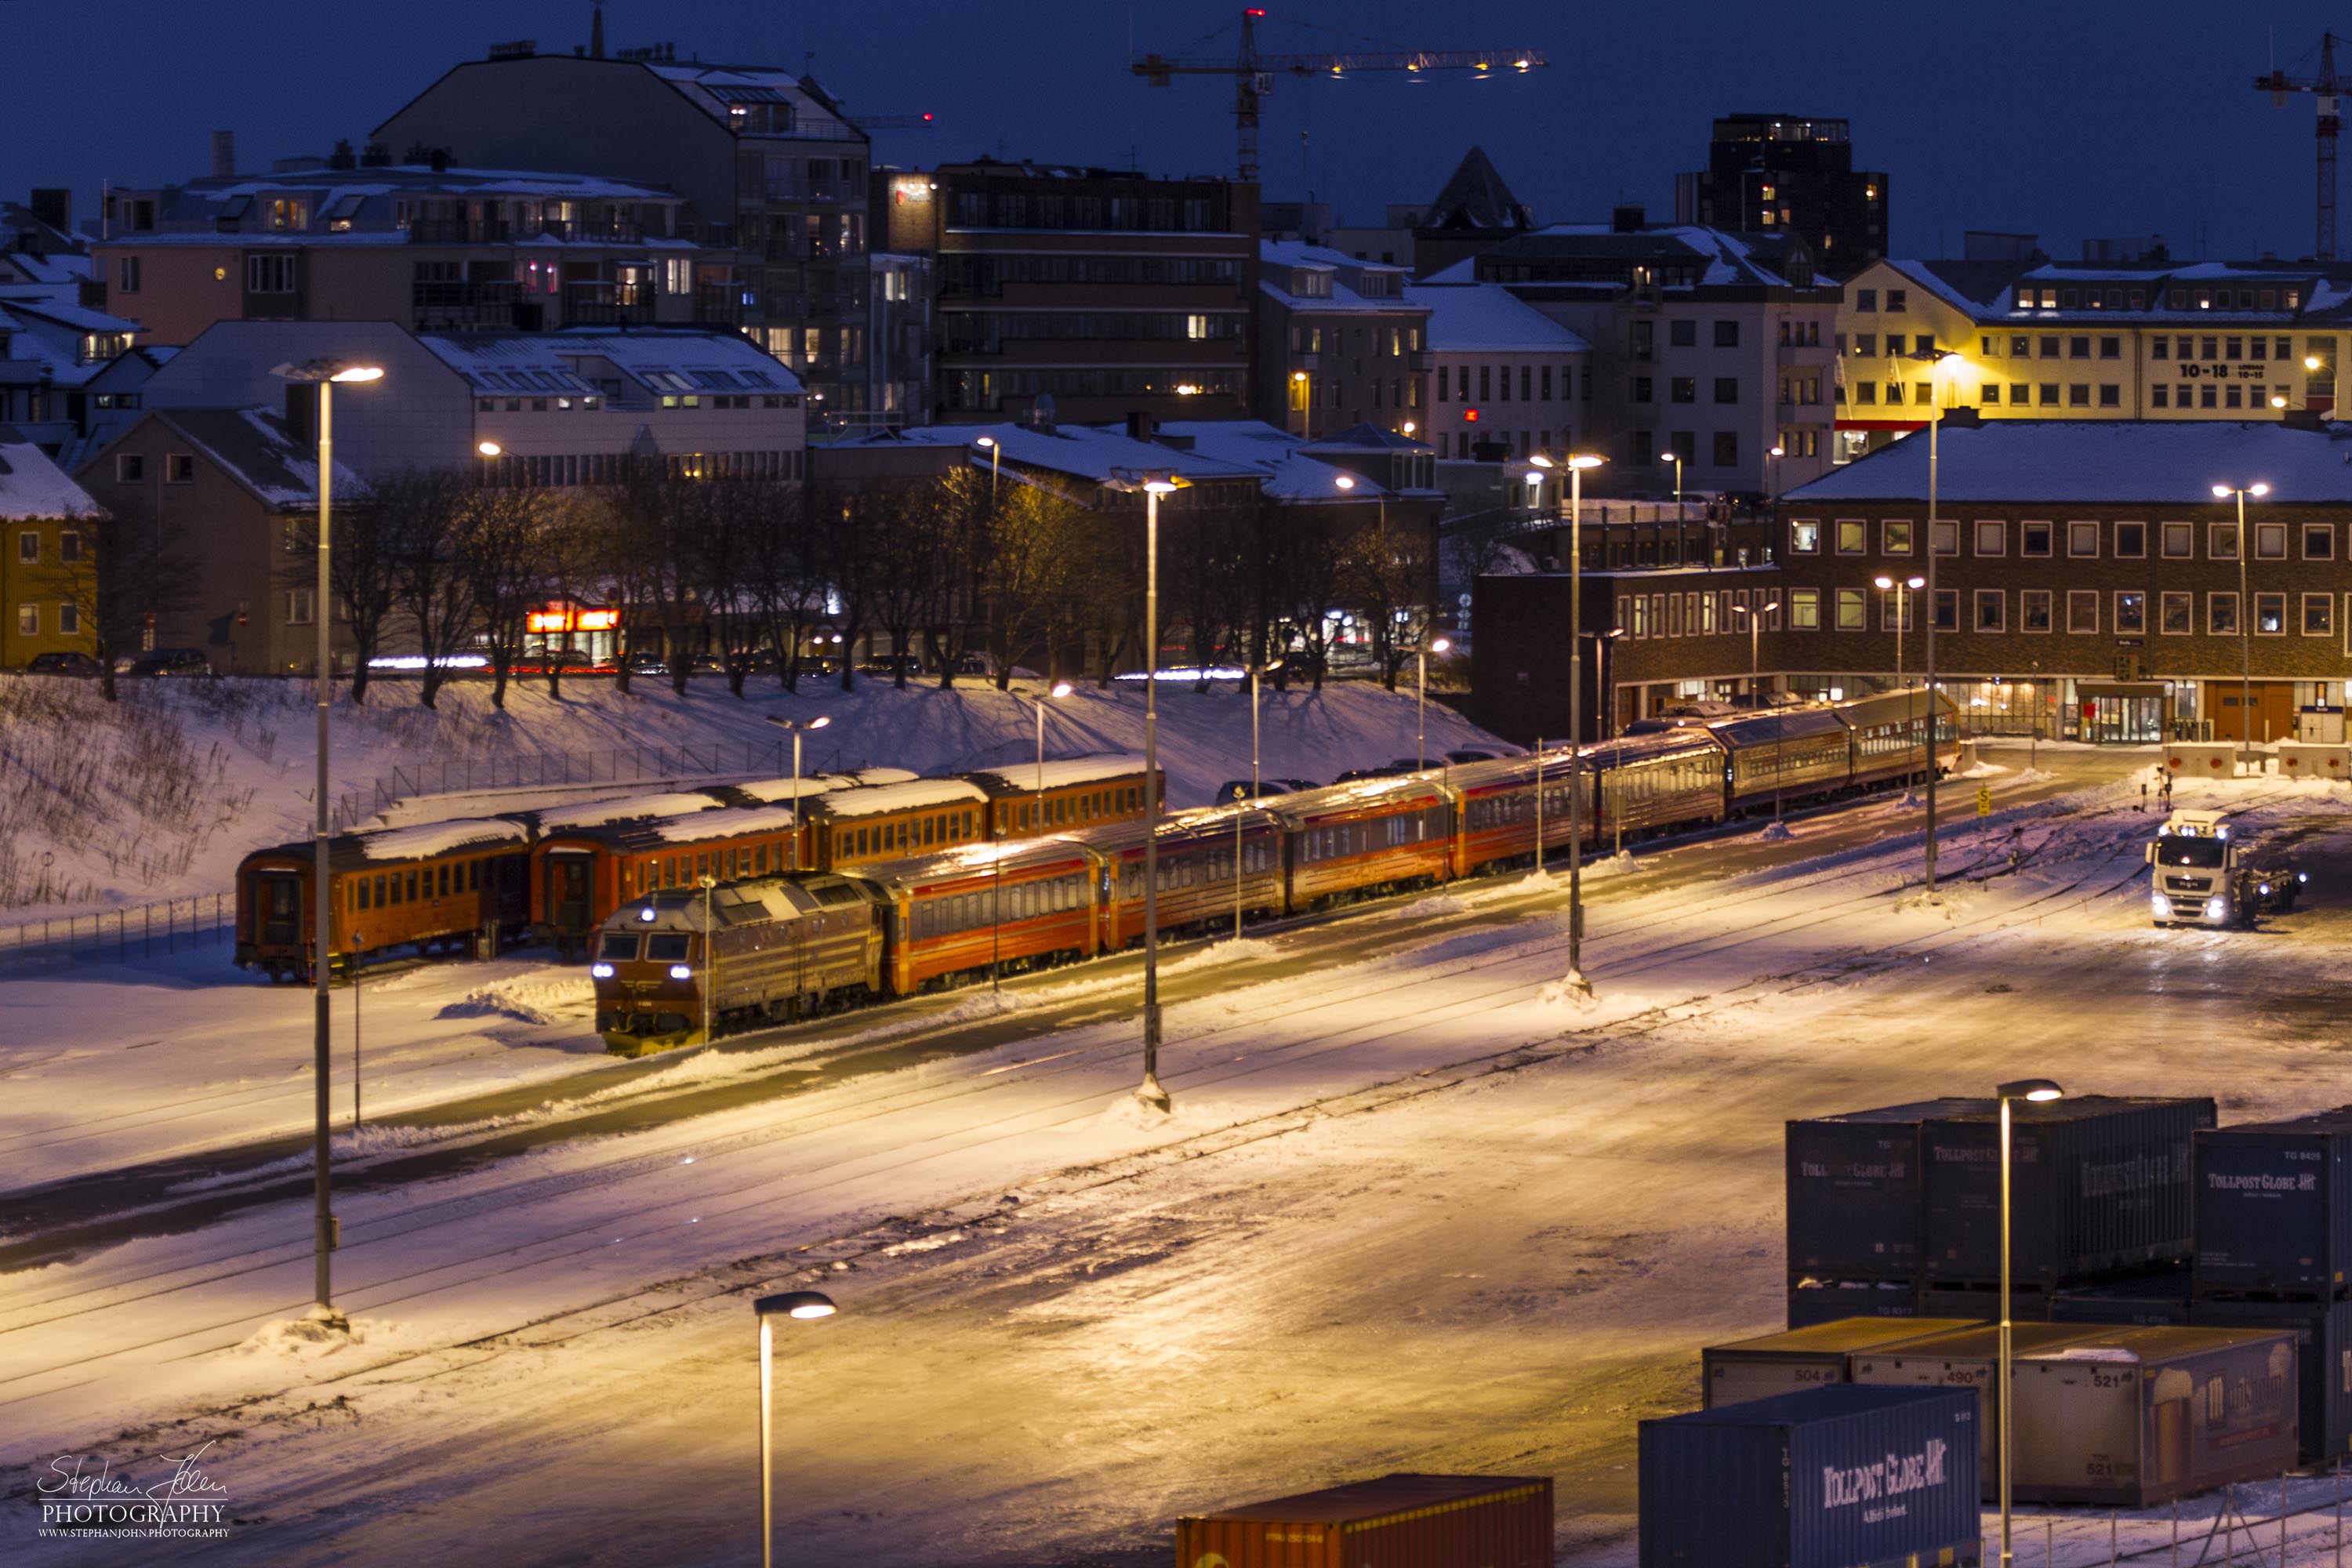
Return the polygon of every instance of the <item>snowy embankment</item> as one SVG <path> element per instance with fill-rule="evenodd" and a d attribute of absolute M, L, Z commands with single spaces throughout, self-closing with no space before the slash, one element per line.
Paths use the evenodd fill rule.
<path fill-rule="evenodd" d="M 227 889 L 236 863 L 250 848 L 308 836 L 315 764 L 312 693 L 304 682 L 254 679 L 124 682 L 120 703 L 106 704 L 91 683 L 0 675 L 0 921 L 79 913 Z M 607 681 L 571 681 L 558 700 L 535 684 L 511 688 L 504 712 L 490 708 L 486 685 L 457 683 L 426 710 L 402 684 L 378 684 L 363 706 L 340 700 L 333 710 L 333 795 L 367 791 L 398 769 L 456 763 L 508 767 L 541 755 L 566 754 L 629 772 L 632 758 L 679 744 L 722 751 L 720 776 L 740 776 L 745 765 L 788 770 L 789 746 L 764 716 L 829 720 L 804 742 L 803 765 L 811 773 L 889 765 L 930 774 L 1016 764 L 1035 756 L 1037 682 L 1017 681 L 1009 694 L 967 679 L 950 690 L 862 679 L 853 692 L 811 681 L 789 696 L 772 679 L 754 679 L 739 701 L 719 679 L 697 679 L 684 698 L 641 679 L 625 699 Z M 1365 682 L 1262 694 L 1263 773 L 1316 780 L 1415 754 L 1415 700 Z M 1205 694 L 1163 682 L 1160 700 L 1162 761 L 1176 805 L 1206 803 L 1220 784 L 1251 771 L 1247 695 L 1224 682 Z M 1133 682 L 1106 691 L 1087 685 L 1046 704 L 1046 758 L 1141 749 L 1143 693 Z M 1450 709 L 1427 709 L 1429 752 L 1501 746 Z M 506 809 L 498 797 L 475 789 L 446 801 L 446 816 Z M 415 801 L 399 813 L 404 823 L 431 819 L 432 805 Z M 513 807 L 545 805 L 545 791 L 517 791 Z M 625 782 L 611 793 L 643 793 L 648 784 Z"/>
<path fill-rule="evenodd" d="M 1360 921 L 1253 939 L 1203 975 L 1173 975 L 1161 1073 L 1179 1106 L 1172 1123 L 1136 1113 L 1134 999 L 1079 973 L 961 999 L 967 1014 L 1029 1026 L 999 1044 L 722 1105 L 631 1134 L 566 1141 L 431 1182 L 342 1195 L 339 1289 L 362 1334 L 347 1343 L 289 1332 L 310 1286 L 306 1211 L 288 1202 L 0 1280 L 0 1467 L 11 1506 L 45 1455 L 87 1452 L 132 1469 L 209 1440 L 244 1524 L 206 1549 L 211 1562 L 489 1563 L 514 1555 L 740 1562 L 757 1510 L 750 1294 L 825 1281 L 844 1316 L 780 1335 L 781 1522 L 792 1555 L 842 1563 L 1033 1565 L 1162 1541 L 1172 1516 L 1395 1468 L 1556 1476 L 1565 1547 L 1626 1562 L 1635 1421 L 1696 1403 L 1698 1345 L 1767 1331 L 1780 1314 L 1782 1120 L 1945 1094 L 2037 1072 L 2081 1092 L 2216 1093 L 2231 1121 L 2341 1102 L 2336 993 L 2348 952 L 2340 795 L 2320 785 L 2185 785 L 2181 805 L 2259 803 L 2252 826 L 2308 835 L 2312 905 L 2255 934 L 2148 930 L 2136 779 L 1996 816 L 1946 841 L 1940 897 L 1908 897 L 1918 852 L 1912 834 L 1721 879 L 1728 838 L 1673 851 L 1682 874 L 1601 877 L 1584 952 L 1593 1000 L 1557 993 L 1565 928 L 1554 887 L 1514 909 L 1496 884 Z M 789 1048 L 663 1064 L 680 1083 L 800 1069 Z M 515 1017 L 566 1005 L 502 983 L 477 1001 Z M 1914 811 L 1874 802 L 1851 819 L 1895 826 Z M 355 1140 L 341 1151 L 355 1168 L 395 1152 Z M 68 1563 L 74 1544 L 25 1542 L 36 1561 Z M 2058 1528 L 2081 1552 L 2104 1519 Z M 690 1462 L 697 1506 L 674 1506 Z"/>

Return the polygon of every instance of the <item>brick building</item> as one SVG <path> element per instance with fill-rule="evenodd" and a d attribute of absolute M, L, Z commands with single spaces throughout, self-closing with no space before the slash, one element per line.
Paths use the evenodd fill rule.
<path fill-rule="evenodd" d="M 1334 249 L 1292 242 L 1266 241 L 1261 248 L 1256 402 L 1259 417 L 1305 437 L 1367 423 L 1406 436 L 1423 420 L 1430 361 L 1426 346 L 1431 308 L 1410 295 L 1408 268 L 1358 260 Z"/>
<path fill-rule="evenodd" d="M 1935 597 L 1917 605 L 1901 662 L 1915 678 L 1924 657 L 1922 632 L 1933 614 L 1939 675 L 1972 728 L 2108 741 L 2157 740 L 2167 731 L 2271 741 L 2341 720 L 2352 651 L 2352 428 L 2312 420 L 2243 422 L 1981 421 L 1948 416 L 1940 435 Z M 1783 498 L 1779 556 L 1787 629 L 1764 650 L 1791 688 L 1804 692 L 1891 683 L 1897 661 L 1895 601 L 1874 581 L 1925 574 L 1931 544 L 1926 511 L 1929 443 L 1915 437 L 1872 454 Z M 2215 485 L 2270 488 L 2247 504 L 2250 552 L 2241 561 L 2235 498 L 2215 498 Z M 2242 659 L 2252 666 L 2252 712 L 2240 707 Z"/>
<path fill-rule="evenodd" d="M 934 269 L 935 416 L 947 423 L 985 424 L 1025 415 L 1049 398 L 1053 419 L 1072 423 L 1120 419 L 1138 412 L 1158 419 L 1240 416 L 1249 406 L 1257 269 L 1257 193 L 1255 184 L 1208 177 L 1164 179 L 1117 171 L 982 159 L 923 171 L 885 170 L 872 179 L 872 232 L 890 254 L 927 258 Z"/>

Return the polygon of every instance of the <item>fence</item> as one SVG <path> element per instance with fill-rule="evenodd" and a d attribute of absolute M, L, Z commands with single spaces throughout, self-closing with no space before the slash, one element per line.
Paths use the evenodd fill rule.
<path fill-rule="evenodd" d="M 52 964 L 78 962 L 110 962 L 205 945 L 227 945 L 235 922 L 235 895 L 224 892 L 87 915 L 59 917 L 0 928 L 0 973 L 20 973 Z"/>
<path fill-rule="evenodd" d="M 641 745 L 602 752 L 545 752 L 403 764 L 363 789 L 345 793 L 333 800 L 332 826 L 344 831 L 407 797 L 468 791 L 630 783 L 709 774 L 783 773 L 789 766 L 789 740 L 780 735 L 776 740 Z"/>

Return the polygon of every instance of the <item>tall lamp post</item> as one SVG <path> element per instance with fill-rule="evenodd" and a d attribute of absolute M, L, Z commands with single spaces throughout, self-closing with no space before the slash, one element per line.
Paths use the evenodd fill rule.
<path fill-rule="evenodd" d="M 1426 768 L 1425 719 L 1426 660 L 1430 653 L 1443 654 L 1450 650 L 1453 646 L 1448 638 L 1441 636 L 1423 642 L 1415 650 L 1417 672 L 1416 689 L 1417 771 Z"/>
<path fill-rule="evenodd" d="M 1589 996 L 1592 988 L 1581 967 L 1580 952 L 1583 921 L 1580 891 L 1582 802 L 1580 796 L 1582 742 L 1581 722 L 1581 591 L 1580 499 L 1582 473 L 1600 466 L 1604 459 L 1588 452 L 1568 457 L 1570 482 L 1570 650 L 1569 808 L 1570 812 L 1570 899 L 1569 969 L 1565 984 Z M 1538 788 L 1541 789 L 1541 767 L 1538 760 Z"/>
<path fill-rule="evenodd" d="M 1898 690 L 1903 685 L 1903 637 L 1907 629 L 1909 617 L 1908 596 L 1925 586 L 1925 579 L 1917 574 L 1901 580 L 1882 574 L 1874 579 L 1874 585 L 1884 592 L 1893 592 L 1895 595 L 1895 670 Z"/>
<path fill-rule="evenodd" d="M 2247 761 L 2253 741 L 2251 702 L 2251 601 L 2249 597 L 2247 560 L 2250 551 L 2245 512 L 2246 499 L 2250 495 L 2260 498 L 2270 492 L 2267 483 L 2258 482 L 2240 488 L 2218 483 L 2211 489 L 2217 499 L 2235 498 L 2237 522 L 2236 548 L 2240 582 L 2237 616 L 2242 655 L 2241 737 L 2238 754 L 2240 762 Z"/>
<path fill-rule="evenodd" d="M 1157 763 L 1157 567 L 1158 512 L 1160 498 L 1190 484 L 1173 470 L 1114 468 L 1108 488 L 1132 492 L 1139 489 L 1146 495 L 1146 577 L 1144 639 L 1146 655 L 1145 763 L 1147 801 L 1144 879 L 1144 1075 L 1136 1093 L 1139 1103 L 1165 1111 L 1172 1103 L 1157 1079 L 1156 1067 L 1161 1031 L 1157 959 L 1157 826 L 1162 808 Z"/>
<path fill-rule="evenodd" d="M 831 1298 L 815 1291 L 797 1290 L 760 1298 L 753 1303 L 759 1321 L 760 1373 L 760 1459 L 761 1473 L 761 1568 L 773 1568 L 773 1521 L 772 1428 L 772 1318 L 781 1317 L 800 1321 L 834 1317 L 838 1310 Z"/>
<path fill-rule="evenodd" d="M 331 648 L 331 489 L 333 469 L 331 430 L 332 385 L 377 381 L 383 375 L 383 368 L 329 358 L 276 366 L 273 374 L 286 380 L 317 386 L 318 504 L 316 575 L 313 613 L 316 628 L 316 750 L 314 857 L 312 889 L 313 930 L 315 1128 L 314 1132 L 314 1319 L 340 1329 L 348 1327 L 348 1320 L 332 1306 L 330 1255 L 335 1237 L 331 1213 L 329 1145 L 331 930 L 329 854 L 330 710 L 332 687 Z"/>
<path fill-rule="evenodd" d="M 1937 857 L 1937 731 L 1939 715 L 1936 708 L 1937 677 L 1937 552 L 1936 532 L 1938 521 L 1939 443 L 1943 374 L 1961 363 L 1956 351 L 1930 347 L 1917 350 L 1903 357 L 1929 363 L 1931 400 L 1929 433 L 1927 532 L 1927 560 L 1925 587 L 1931 606 L 1924 631 L 1927 701 L 1927 756 L 1924 841 L 1924 879 L 1927 891 L 1935 891 Z"/>
<path fill-rule="evenodd" d="M 1760 605 L 1733 605 L 1734 613 L 1746 616 L 1751 635 L 1751 706 L 1760 708 L 1762 693 L 1760 679 L 1760 633 L 1763 617 L 1780 609 L 1780 601 L 1774 600 Z M 1776 705 L 1775 717 L 1775 784 L 1774 828 L 1783 829 L 1781 752 L 1783 734 L 1782 715 Z"/>
<path fill-rule="evenodd" d="M 1578 633 L 1580 638 L 1593 645 L 1596 668 L 1595 691 L 1596 739 L 1606 739 L 1613 736 L 1613 692 L 1608 673 L 1614 646 L 1625 634 L 1625 628 L 1618 626 L 1601 630 L 1584 630 Z"/>
<path fill-rule="evenodd" d="M 995 438 L 984 435 L 976 437 L 974 444 L 989 452 L 991 466 L 991 483 L 990 499 L 992 509 L 996 505 L 1001 466 L 1002 446 Z"/>
<path fill-rule="evenodd" d="M 703 998 L 704 1044 L 713 1041 L 713 1013 L 719 979 L 715 922 L 712 911 L 712 895 L 717 884 L 717 877 L 705 873 L 696 879 L 696 886 L 701 890 L 704 920 L 703 939 L 705 976 L 701 988 Z"/>
<path fill-rule="evenodd" d="M 2050 1079 L 2032 1079 L 1999 1085 L 2000 1233 L 2000 1316 L 1999 1329 L 1999 1368 L 1997 1383 L 2000 1407 L 1998 1454 L 2000 1568 L 2012 1568 L 2011 1517 L 2012 1405 L 2011 1244 L 2011 1110 L 2012 1101 L 2049 1102 L 2063 1098 L 2063 1090 Z"/>
<path fill-rule="evenodd" d="M 1001 990 L 1002 871 L 1010 807 L 1005 808 L 995 823 L 992 858 L 991 991 Z M 1035 700 L 1035 767 L 1032 811 L 1041 809 L 1044 783 L 1045 700 L 1042 698 Z M 1057 700 L 1068 697 L 1074 689 L 1069 681 L 1054 682 L 1046 695 Z"/>
<path fill-rule="evenodd" d="M 773 714 L 764 715 L 767 722 L 792 732 L 792 792 L 791 802 L 793 819 L 792 869 L 800 869 L 800 847 L 803 826 L 799 810 L 803 738 L 805 733 L 825 727 L 830 723 L 830 716 L 821 715 L 808 720 L 793 721 Z"/>
<path fill-rule="evenodd" d="M 1277 659 L 1252 665 L 1249 669 L 1252 755 L 1249 800 L 1254 802 L 1260 794 L 1260 751 L 1259 700 L 1261 677 L 1280 668 L 1284 661 Z M 1234 874 L 1235 889 L 1234 932 L 1236 939 L 1242 935 L 1244 923 L 1244 900 L 1242 867 L 1243 850 L 1243 824 L 1246 809 L 1237 809 L 1235 815 L 1234 847 L 1235 851 Z"/>

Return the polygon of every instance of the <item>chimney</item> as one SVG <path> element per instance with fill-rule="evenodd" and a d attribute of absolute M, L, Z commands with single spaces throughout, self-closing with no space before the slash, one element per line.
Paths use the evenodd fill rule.
<path fill-rule="evenodd" d="M 428 157 L 429 168 L 435 173 L 444 173 L 450 167 L 451 155 L 448 150 L 444 148 L 435 148 L 430 151 Z"/>
<path fill-rule="evenodd" d="M 235 132 L 224 130 L 212 132 L 210 138 L 210 159 L 209 174 L 215 178 L 226 178 L 235 176 L 236 170 Z"/>
<path fill-rule="evenodd" d="M 1155 438 L 1155 420 L 1150 414 L 1139 411 L 1130 411 L 1126 417 L 1127 434 L 1129 438 L 1140 442 L 1150 442 Z"/>
<path fill-rule="evenodd" d="M 589 46 L 589 57 L 600 60 L 605 58 L 605 45 L 601 0 L 596 0 L 593 12 L 591 38 Z"/>
<path fill-rule="evenodd" d="M 1640 233 L 1646 227 L 1645 210 L 1643 205 L 1621 203 L 1612 207 L 1611 231 L 1620 234 Z"/>
<path fill-rule="evenodd" d="M 31 189 L 28 205 L 31 214 L 36 219 L 63 233 L 70 234 L 71 196 L 69 188 L 48 187 Z"/>

